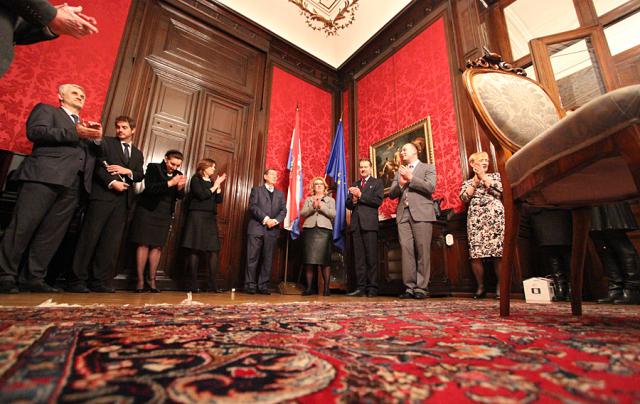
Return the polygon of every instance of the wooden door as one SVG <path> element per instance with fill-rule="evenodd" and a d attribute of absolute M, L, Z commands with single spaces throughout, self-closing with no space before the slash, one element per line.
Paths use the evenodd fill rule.
<path fill-rule="evenodd" d="M 125 39 L 124 62 L 117 73 L 113 99 L 107 114 L 110 120 L 121 114 L 132 115 L 138 122 L 135 144 L 144 152 L 145 164 L 161 161 L 166 151 L 173 148 L 184 152 L 185 158 L 181 171 L 191 177 L 199 160 L 205 156 L 216 160 L 219 172 L 227 172 L 228 178 L 223 189 L 224 201 L 219 210 L 219 230 L 222 243 L 218 281 L 220 286 L 227 287 L 237 283 L 241 276 L 246 210 L 248 203 L 248 185 L 254 182 L 253 174 L 261 161 L 262 132 L 257 129 L 266 58 L 264 53 L 233 38 L 164 1 L 149 0 L 138 2 L 130 22 L 134 23 Z M 180 248 L 184 215 L 181 203 L 178 203 L 170 234 L 164 247 L 157 278 L 161 288 L 170 289 L 183 287 L 186 262 Z M 125 243 L 116 279 L 116 286 L 124 287 L 135 281 L 135 246 Z M 204 283 L 205 273 L 200 276 Z"/>

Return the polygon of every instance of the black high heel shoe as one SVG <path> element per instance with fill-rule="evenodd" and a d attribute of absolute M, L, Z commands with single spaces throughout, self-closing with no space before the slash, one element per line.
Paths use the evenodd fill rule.
<path fill-rule="evenodd" d="M 302 296 L 307 296 L 312 295 L 314 294 L 312 290 L 311 289 L 307 289 L 302 292 Z"/>
<path fill-rule="evenodd" d="M 481 299 L 486 297 L 486 290 L 481 290 L 480 292 L 476 291 L 477 292 L 473 294 L 473 299 Z"/>

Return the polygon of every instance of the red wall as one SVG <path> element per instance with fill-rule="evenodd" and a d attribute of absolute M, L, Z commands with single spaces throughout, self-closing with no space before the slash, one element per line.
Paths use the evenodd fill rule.
<path fill-rule="evenodd" d="M 286 170 L 292 133 L 295 123 L 295 112 L 297 103 L 300 109 L 300 127 L 303 179 L 304 183 L 304 195 L 308 194 L 308 184 L 312 177 L 324 175 L 332 141 L 335 129 L 332 125 L 332 97 L 330 93 L 274 66 L 270 104 L 267 147 L 265 163 L 267 167 L 276 168 L 279 172 L 278 188 L 286 193 L 288 182 L 288 170 Z"/>
<path fill-rule="evenodd" d="M 19 46 L 15 48 L 14 62 L 8 71 L 0 80 L 0 148 L 23 153 L 31 153 L 31 143 L 26 139 L 25 130 L 26 121 L 31 110 L 37 102 L 45 102 L 58 106 L 57 93 L 57 85 L 69 82 L 79 84 L 85 88 L 87 99 L 82 115 L 83 119 L 100 121 L 102 110 L 124 29 L 131 0 L 83 0 L 69 3 L 73 5 L 82 4 L 85 14 L 95 17 L 98 21 L 99 33 L 79 40 L 71 37 L 64 36 L 52 41 L 43 42 L 28 46 Z M 62 2 L 54 0 L 54 5 Z"/>
<path fill-rule="evenodd" d="M 358 134 L 358 151 L 360 156 L 369 156 L 369 146 L 374 143 L 403 128 L 430 115 L 432 128 L 437 177 L 435 198 L 444 198 L 443 208 L 453 208 L 457 211 L 463 209 L 458 194 L 462 177 L 460 162 L 457 129 L 444 26 L 444 22 L 441 18 L 433 24 L 375 69 L 357 82 Z M 388 217 L 395 212 L 396 202 L 386 199 L 379 212 Z"/>
<path fill-rule="evenodd" d="M 351 171 L 349 163 L 350 163 L 349 152 L 349 129 L 350 131 L 349 124 L 349 90 L 344 90 L 342 94 L 342 115 L 344 135 L 345 146 L 346 162 L 347 172 L 345 178 L 349 179 Z"/>

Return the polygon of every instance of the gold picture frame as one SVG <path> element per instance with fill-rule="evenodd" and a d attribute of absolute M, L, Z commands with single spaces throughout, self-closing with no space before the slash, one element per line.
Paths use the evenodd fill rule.
<path fill-rule="evenodd" d="M 400 152 L 404 144 L 409 143 L 415 144 L 418 149 L 418 157 L 421 161 L 426 163 L 435 164 L 432 133 L 431 129 L 430 116 L 427 117 L 404 128 L 371 145 L 370 148 L 370 156 L 373 166 L 373 176 L 383 179 L 385 194 L 388 194 L 391 184 L 399 167 L 402 163 Z"/>

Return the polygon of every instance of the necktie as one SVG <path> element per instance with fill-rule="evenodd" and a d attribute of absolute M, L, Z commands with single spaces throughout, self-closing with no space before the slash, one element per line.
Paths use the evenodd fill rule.
<path fill-rule="evenodd" d="M 362 178 L 361 183 L 361 188 L 364 188 L 366 180 L 364 179 L 366 178 Z"/>
<path fill-rule="evenodd" d="M 124 148 L 124 152 L 125 162 L 127 162 L 128 164 L 130 157 L 129 144 L 125 143 L 123 143 Z"/>
<path fill-rule="evenodd" d="M 72 114 L 71 116 L 74 123 L 75 124 L 77 125 L 79 122 L 79 116 L 75 114 Z"/>

